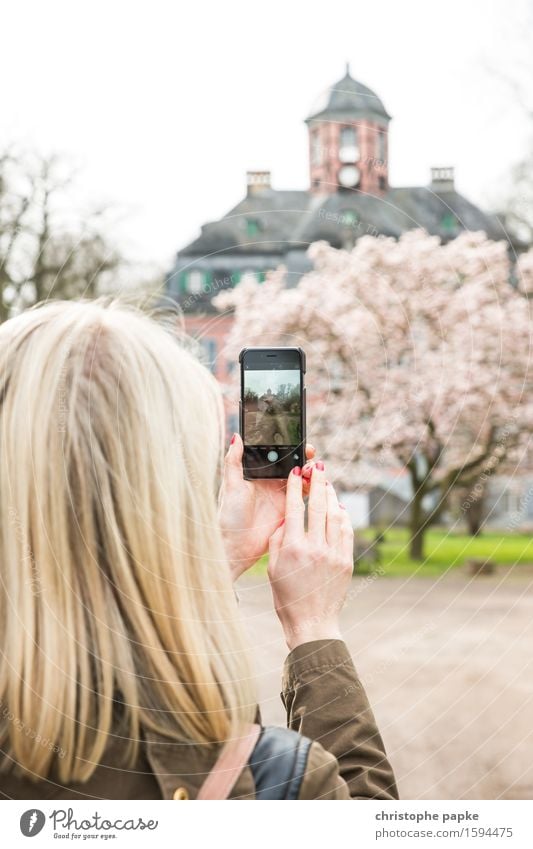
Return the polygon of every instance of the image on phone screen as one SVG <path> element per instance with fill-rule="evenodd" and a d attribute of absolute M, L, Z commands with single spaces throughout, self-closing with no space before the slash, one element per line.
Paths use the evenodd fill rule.
<path fill-rule="evenodd" d="M 301 377 L 299 369 L 244 370 L 244 440 L 246 444 L 259 446 L 282 445 L 298 445 L 301 441 Z"/>

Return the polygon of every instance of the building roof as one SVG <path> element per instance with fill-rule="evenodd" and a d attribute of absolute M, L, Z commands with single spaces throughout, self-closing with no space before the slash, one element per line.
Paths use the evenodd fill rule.
<path fill-rule="evenodd" d="M 486 214 L 454 189 L 438 192 L 432 187 L 403 187 L 390 189 L 383 197 L 351 191 L 320 195 L 304 191 L 279 191 L 270 188 L 247 196 L 221 219 L 203 226 L 200 236 L 180 251 L 180 257 L 192 256 L 205 257 L 223 253 L 249 255 L 285 254 L 289 251 L 306 249 L 312 242 L 324 239 L 336 247 L 341 247 L 366 234 L 398 237 L 407 230 L 420 227 L 445 240 L 455 237 L 461 230 L 484 231 L 490 239 L 507 239 L 502 226 L 494 216 Z M 247 226 L 251 218 L 256 223 L 251 234 Z"/>
<path fill-rule="evenodd" d="M 200 236 L 180 251 L 180 254 L 199 254 L 204 255 L 225 251 L 252 254 L 285 253 L 289 237 L 296 228 L 309 203 L 309 192 L 305 191 L 276 190 L 269 188 L 256 193 L 250 193 L 220 220 L 203 225 Z M 252 220 L 257 224 L 257 232 L 250 236 L 248 224 Z"/>
<path fill-rule="evenodd" d="M 343 120 L 355 117 L 380 117 L 388 122 L 391 116 L 387 112 L 382 101 L 371 89 L 352 78 L 348 64 L 344 77 L 325 91 L 306 120 L 308 122 L 330 118 L 334 120 Z"/>

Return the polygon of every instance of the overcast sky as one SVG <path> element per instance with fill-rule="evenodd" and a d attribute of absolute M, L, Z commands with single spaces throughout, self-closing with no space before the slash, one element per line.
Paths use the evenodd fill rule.
<path fill-rule="evenodd" d="M 167 266 L 176 250 L 196 235 L 201 224 L 222 215 L 244 195 L 246 169 L 271 169 L 275 188 L 307 188 L 307 142 L 303 121 L 321 90 L 342 78 L 347 60 L 353 76 L 376 91 L 393 117 L 390 127 L 390 178 L 393 185 L 426 185 L 431 165 L 455 165 L 457 188 L 476 202 L 492 205 L 513 162 L 524 152 L 528 131 L 526 121 L 497 77 L 515 66 L 525 0 L 450 0 L 445 4 L 416 0 L 382 0 L 378 3 L 334 0 L 271 0 L 267 3 L 132 1 L 17 0 L 2 8 L 0 144 L 12 140 L 44 152 L 63 151 L 82 169 L 78 198 L 117 203 L 124 215 L 120 233 L 135 256 Z"/>

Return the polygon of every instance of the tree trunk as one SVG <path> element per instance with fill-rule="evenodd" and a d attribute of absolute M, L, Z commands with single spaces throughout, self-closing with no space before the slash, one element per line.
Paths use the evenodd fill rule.
<path fill-rule="evenodd" d="M 484 498 L 482 494 L 479 498 L 471 503 L 465 513 L 466 522 L 469 534 L 473 536 L 477 536 L 480 534 L 483 522 L 484 512 Z"/>
<path fill-rule="evenodd" d="M 412 560 L 421 561 L 424 559 L 424 534 L 427 526 L 423 509 L 422 504 L 423 493 L 415 489 L 411 505 L 410 528 L 410 556 Z"/>

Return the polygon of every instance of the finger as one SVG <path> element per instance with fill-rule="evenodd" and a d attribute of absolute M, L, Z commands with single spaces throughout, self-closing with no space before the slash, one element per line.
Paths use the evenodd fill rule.
<path fill-rule="evenodd" d="M 313 462 L 307 462 L 302 468 L 302 476 L 304 480 L 304 482 L 309 482 L 311 477 L 313 465 L 314 465 Z"/>
<path fill-rule="evenodd" d="M 311 460 L 315 457 L 316 453 L 314 446 L 310 443 L 307 443 L 305 447 L 305 455 L 307 460 Z"/>
<path fill-rule="evenodd" d="M 308 533 L 310 541 L 320 545 L 325 542 L 326 532 L 327 499 L 326 490 L 326 479 L 323 462 L 319 461 L 314 465 L 311 481 L 308 505 Z"/>
<path fill-rule="evenodd" d="M 286 541 L 292 541 L 303 540 L 304 534 L 304 504 L 302 494 L 302 479 L 300 467 L 294 467 L 288 477 L 286 494 L 285 532 L 284 537 Z"/>
<path fill-rule="evenodd" d="M 281 548 L 283 543 L 285 528 L 284 529 L 285 521 L 284 519 L 275 531 L 271 536 L 269 540 L 269 558 L 268 571 L 270 576 L 275 567 L 279 554 Z"/>
<path fill-rule="evenodd" d="M 243 469 L 242 465 L 243 451 L 243 441 L 239 434 L 235 433 L 232 438 L 231 442 L 225 457 L 224 466 L 224 479 L 228 482 L 239 481 L 243 479 Z"/>
<path fill-rule="evenodd" d="M 302 475 L 304 479 L 309 481 L 311 478 L 313 469 L 316 465 L 317 462 L 321 462 L 323 461 L 312 459 L 307 461 L 302 469 Z"/>
<path fill-rule="evenodd" d="M 326 538 L 328 545 L 339 549 L 341 545 L 345 511 L 340 506 L 334 487 L 330 483 L 326 487 L 327 514 L 326 519 Z"/>

